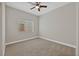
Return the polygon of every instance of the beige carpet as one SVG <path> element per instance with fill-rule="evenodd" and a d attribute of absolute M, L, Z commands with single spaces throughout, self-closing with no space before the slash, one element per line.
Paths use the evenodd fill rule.
<path fill-rule="evenodd" d="M 39 38 L 35 39 L 34 39 L 22 42 L 15 44 L 9 45 L 6 47 L 6 51 L 5 55 L 8 56 L 74 56 L 75 54 L 75 49 L 70 47 L 65 46 L 60 44 L 48 41 L 43 39 L 37 39 Z"/>

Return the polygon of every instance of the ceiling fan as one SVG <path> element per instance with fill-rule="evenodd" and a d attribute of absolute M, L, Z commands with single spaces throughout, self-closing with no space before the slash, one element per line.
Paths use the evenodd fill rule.
<path fill-rule="evenodd" d="M 32 5 L 36 5 L 34 7 L 30 8 L 31 10 L 35 8 L 36 8 L 39 12 L 41 8 L 47 8 L 47 6 L 45 5 L 41 5 L 41 2 L 37 2 L 33 3 L 31 2 Z"/>

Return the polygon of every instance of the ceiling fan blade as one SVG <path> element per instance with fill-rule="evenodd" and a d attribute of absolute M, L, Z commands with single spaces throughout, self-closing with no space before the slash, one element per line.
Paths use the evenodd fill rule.
<path fill-rule="evenodd" d="M 38 2 L 35 3 L 38 4 Z"/>
<path fill-rule="evenodd" d="M 47 8 L 47 6 L 43 5 L 41 5 L 40 8 L 42 7 Z"/>
<path fill-rule="evenodd" d="M 38 8 L 38 11 L 40 11 L 40 8 Z"/>
<path fill-rule="evenodd" d="M 36 4 L 40 4 L 42 2 L 36 2 Z"/>
<path fill-rule="evenodd" d="M 31 9 L 31 10 L 35 8 L 36 7 L 33 7 L 29 9 Z"/>

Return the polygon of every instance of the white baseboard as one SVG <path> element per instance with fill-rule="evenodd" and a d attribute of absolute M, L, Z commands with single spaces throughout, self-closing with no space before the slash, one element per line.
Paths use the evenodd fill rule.
<path fill-rule="evenodd" d="M 61 42 L 54 40 L 48 38 L 43 36 L 40 36 L 40 38 L 53 42 L 54 42 L 67 46 L 74 48 L 76 48 L 76 46 L 74 45 L 69 44 Z"/>
<path fill-rule="evenodd" d="M 69 44 L 61 42 L 54 40 L 48 38 L 43 36 L 37 36 L 33 37 L 25 39 L 12 42 L 4 44 L 7 45 L 13 44 L 21 42 L 28 40 L 29 40 L 37 38 L 41 38 L 49 41 L 54 42 L 67 46 L 75 48 L 77 47 L 74 45 Z"/>
<path fill-rule="evenodd" d="M 24 41 L 34 39 L 39 37 L 37 36 L 29 38 L 16 41 L 7 43 L 4 44 L 6 45 L 15 44 L 16 43 L 23 42 Z"/>

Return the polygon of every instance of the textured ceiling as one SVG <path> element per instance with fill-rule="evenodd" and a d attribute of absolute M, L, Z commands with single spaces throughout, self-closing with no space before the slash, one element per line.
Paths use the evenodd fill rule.
<path fill-rule="evenodd" d="M 40 4 L 44 5 L 47 5 L 49 7 L 45 8 L 42 8 L 40 12 L 37 11 L 37 9 L 30 10 L 30 7 L 31 9 L 34 5 L 31 4 L 27 2 L 7 2 L 6 5 L 7 5 L 14 8 L 22 10 L 26 12 L 31 13 L 38 16 L 39 14 L 39 16 L 44 14 L 52 10 L 62 6 L 69 3 L 70 2 L 43 2 Z"/>

